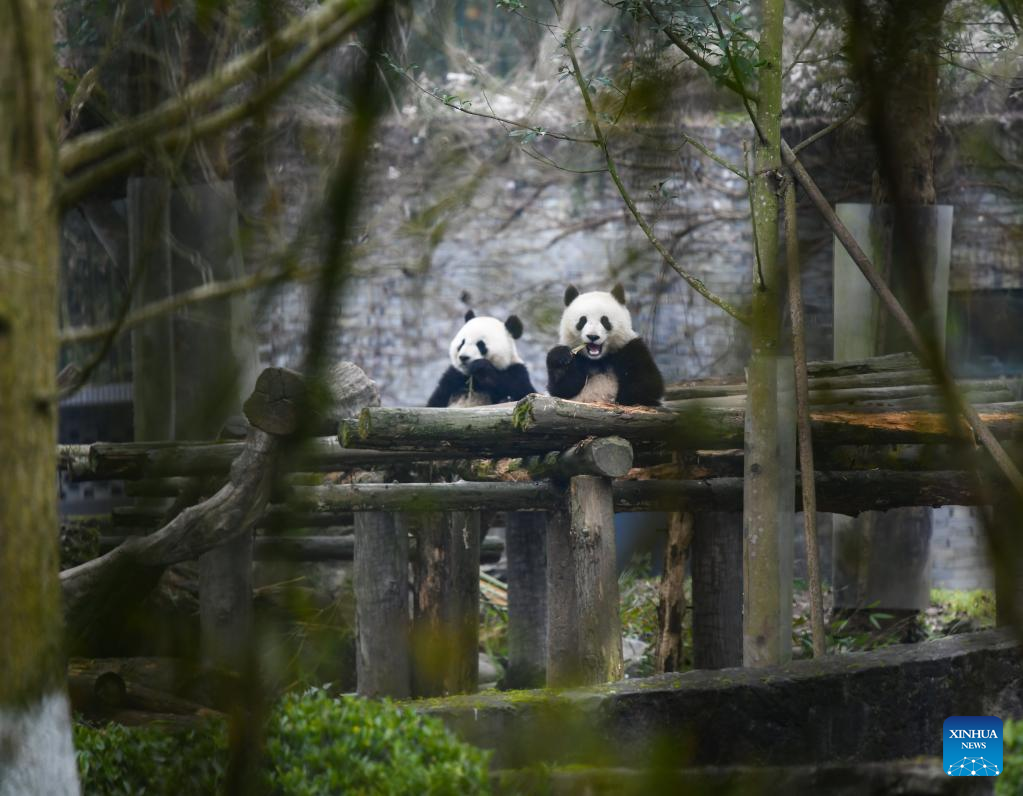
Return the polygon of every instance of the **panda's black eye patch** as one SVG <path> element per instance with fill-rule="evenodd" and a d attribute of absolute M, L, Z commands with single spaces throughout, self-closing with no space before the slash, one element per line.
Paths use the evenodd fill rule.
<path fill-rule="evenodd" d="M 461 349 L 465 344 L 465 339 L 463 339 L 459 344 L 456 350 L 461 350 Z"/>
<path fill-rule="evenodd" d="M 612 330 L 612 325 L 607 316 L 602 316 L 600 320 L 603 327 L 608 331 Z"/>
<path fill-rule="evenodd" d="M 479 340 L 476 344 L 482 356 L 486 356 L 488 352 L 487 346 L 483 340 Z"/>
<path fill-rule="evenodd" d="M 576 324 L 576 328 L 579 332 L 583 329 L 587 322 L 586 316 L 581 316 Z"/>

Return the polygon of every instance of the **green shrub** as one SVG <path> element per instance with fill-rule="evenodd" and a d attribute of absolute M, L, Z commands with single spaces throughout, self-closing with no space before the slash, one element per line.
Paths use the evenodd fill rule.
<path fill-rule="evenodd" d="M 284 697 L 269 716 L 266 735 L 266 776 L 269 793 L 285 796 L 307 796 L 346 793 L 373 794 L 468 794 L 488 792 L 487 763 L 489 754 L 459 741 L 437 719 L 421 716 L 410 709 L 384 702 L 332 697 L 320 689 Z M 120 796 L 128 794 L 217 794 L 223 787 L 228 757 L 226 731 L 221 723 L 211 722 L 205 729 L 182 732 L 163 727 L 127 728 L 116 725 L 94 727 L 79 723 L 75 727 L 75 743 L 84 796 Z"/>
<path fill-rule="evenodd" d="M 1001 775 L 997 778 L 995 791 L 998 796 L 1017 796 L 1023 792 L 1023 720 L 1015 721 L 1009 720 L 1004 723 L 1003 744 L 1003 770 Z"/>
<path fill-rule="evenodd" d="M 321 690 L 304 694 L 286 696 L 269 723 L 267 734 L 267 753 L 273 765 L 269 775 L 272 791 L 290 796 L 345 793 L 380 794 L 435 794 L 439 796 L 487 792 L 487 753 L 457 740 L 438 719 L 423 717 L 408 709 L 389 704 L 356 699 L 333 699 Z"/>
<path fill-rule="evenodd" d="M 116 796 L 142 794 L 211 794 L 220 792 L 227 766 L 227 747 L 226 732 L 221 723 L 212 721 L 201 730 L 177 731 L 164 726 L 129 727 L 113 724 L 97 727 L 77 722 L 74 727 L 74 743 L 83 792 L 87 796 Z"/>

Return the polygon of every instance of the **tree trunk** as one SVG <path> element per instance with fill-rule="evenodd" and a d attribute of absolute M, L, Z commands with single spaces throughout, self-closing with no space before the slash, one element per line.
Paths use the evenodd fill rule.
<path fill-rule="evenodd" d="M 77 794 L 79 790 L 65 686 L 58 560 L 55 451 L 57 427 L 58 232 L 55 195 L 56 157 L 56 106 L 51 2 L 0 4 L 0 146 L 0 451 L 0 478 L 5 493 L 0 503 L 0 628 L 5 653 L 0 654 L 0 795 L 9 796 L 34 793 Z"/>
<path fill-rule="evenodd" d="M 777 173 L 781 167 L 780 136 L 784 0 L 764 0 L 760 41 L 759 98 L 756 111 L 756 137 L 752 177 L 755 262 L 745 444 L 743 520 L 744 528 L 744 566 L 743 657 L 745 666 L 765 666 L 785 662 L 791 652 L 791 617 L 792 501 L 788 499 L 794 472 L 794 445 L 787 437 L 795 431 L 783 423 L 781 391 L 792 401 L 791 389 L 779 390 L 779 379 L 791 379 L 791 368 L 782 368 L 780 344 L 782 300 L 786 290 L 779 256 Z"/>

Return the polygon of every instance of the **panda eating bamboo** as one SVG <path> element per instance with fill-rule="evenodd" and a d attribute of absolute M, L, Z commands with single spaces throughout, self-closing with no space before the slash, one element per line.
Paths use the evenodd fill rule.
<path fill-rule="evenodd" d="M 465 323 L 452 340 L 449 347 L 450 366 L 446 370 L 428 402 L 428 407 L 477 406 L 518 400 L 535 391 L 526 368 L 517 351 L 515 341 L 523 332 L 522 321 L 513 314 L 503 323 L 495 317 L 477 316 L 470 309 L 465 316 Z"/>
<path fill-rule="evenodd" d="M 648 348 L 632 327 L 631 316 L 625 304 L 625 289 L 619 283 L 609 292 L 594 291 L 580 294 L 572 284 L 567 288 L 564 298 L 565 307 L 560 324 L 560 344 L 550 350 L 547 356 L 548 388 L 551 395 L 577 401 L 657 406 L 665 391 L 662 376 Z"/>

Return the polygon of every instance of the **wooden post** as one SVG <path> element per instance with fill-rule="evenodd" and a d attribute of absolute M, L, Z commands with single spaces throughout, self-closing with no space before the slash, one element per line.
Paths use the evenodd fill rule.
<path fill-rule="evenodd" d="M 476 691 L 478 673 L 480 513 L 475 511 L 441 513 L 424 513 L 413 517 L 417 530 L 417 547 L 414 559 L 415 579 L 415 612 L 413 630 L 413 657 L 412 683 L 414 695 L 423 697 Z"/>
<path fill-rule="evenodd" d="M 715 669 L 742 666 L 742 515 L 734 512 L 702 512 L 695 516 L 692 550 L 693 632 L 693 667 L 699 669 Z"/>
<path fill-rule="evenodd" d="M 354 587 L 356 599 L 357 649 L 357 687 L 359 696 L 405 698 L 411 695 L 408 536 L 405 524 L 396 521 L 396 514 L 385 512 L 356 512 L 354 516 L 355 530 Z"/>
<path fill-rule="evenodd" d="M 547 667 L 548 685 L 557 687 L 606 683 L 621 679 L 623 670 L 611 479 L 592 476 L 575 476 L 569 481 L 566 510 L 552 512 L 548 521 L 547 550 L 548 616 L 548 652 Z"/>
<path fill-rule="evenodd" d="M 508 667 L 505 683 L 509 688 L 541 688 L 546 682 L 547 650 L 547 514 L 540 512 L 508 512 L 505 541 L 506 547 L 508 594 Z"/>
<path fill-rule="evenodd" d="M 684 585 L 687 552 L 692 538 L 694 521 L 691 512 L 673 512 L 670 516 L 665 551 L 664 567 L 659 588 L 658 616 L 659 636 L 656 650 L 655 671 L 659 673 L 680 671 L 684 659 L 684 644 L 682 626 L 686 604 Z"/>

